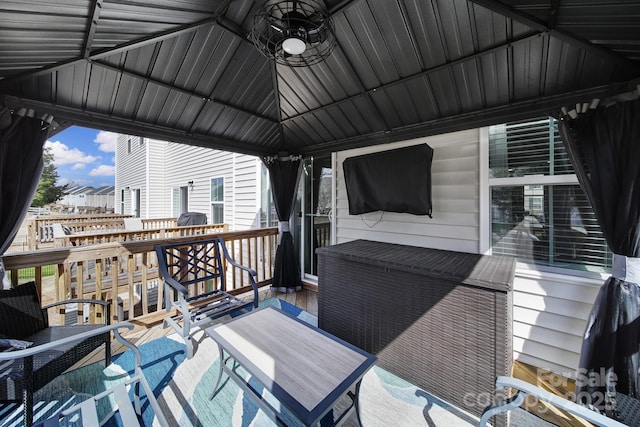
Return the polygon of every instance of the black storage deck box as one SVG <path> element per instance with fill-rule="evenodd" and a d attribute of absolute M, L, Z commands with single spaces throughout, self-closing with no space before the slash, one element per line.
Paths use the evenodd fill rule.
<path fill-rule="evenodd" d="M 511 258 L 464 253 L 361 240 L 349 242 L 318 249 L 318 305 L 319 327 L 377 356 L 381 367 L 451 403 L 476 415 L 481 413 L 483 406 L 477 402 L 479 396 L 486 396 L 494 390 L 496 375 L 511 375 L 512 361 L 512 287 L 516 261 Z"/>

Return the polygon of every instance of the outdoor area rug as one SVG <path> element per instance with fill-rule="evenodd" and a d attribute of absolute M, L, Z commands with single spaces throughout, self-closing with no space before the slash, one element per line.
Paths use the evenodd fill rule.
<path fill-rule="evenodd" d="M 140 346 L 144 373 L 170 425 L 185 427 L 189 426 L 218 427 L 241 426 L 246 427 L 275 425 L 240 389 L 233 381 L 223 379 L 224 386 L 213 399 L 209 400 L 219 370 L 219 352 L 214 341 L 199 332 L 194 336 L 198 343 L 194 357 L 188 361 L 185 356 L 185 347 L 177 335 L 160 338 Z M 460 426 L 477 425 L 477 419 L 375 365 L 364 377 L 360 392 L 360 403 L 362 423 L 365 427 L 384 426 Z M 62 408 L 67 407 L 125 380 L 133 370 L 134 358 L 131 351 L 113 357 L 113 363 L 107 368 L 98 363 L 69 372 L 39 391 L 35 397 L 36 405 L 34 410 L 40 421 L 51 416 Z M 313 325 L 317 325 L 317 317 L 277 298 L 269 298 L 259 304 L 276 306 Z M 0 414 L 0 426 L 20 426 L 19 408 L 11 414 Z M 154 425 L 154 414 L 144 399 L 143 419 L 145 427 Z M 105 400 L 98 412 L 109 413 L 111 403 Z M 357 420 L 353 413 L 344 425 L 357 426 Z M 349 400 L 346 396 L 335 411 L 339 414 L 342 407 L 348 406 Z M 251 382 L 256 389 L 263 390 L 258 383 Z M 295 421 L 287 418 L 287 424 L 296 425 Z M 265 324 L 265 334 L 270 326 Z"/>

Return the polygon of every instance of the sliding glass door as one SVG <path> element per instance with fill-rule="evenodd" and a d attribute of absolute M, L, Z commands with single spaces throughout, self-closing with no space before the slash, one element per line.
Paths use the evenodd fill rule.
<path fill-rule="evenodd" d="M 302 255 L 304 276 L 317 276 L 317 258 L 315 254 L 316 248 L 331 245 L 332 197 L 332 179 L 331 156 L 306 159 L 302 179 L 302 215 L 303 219 L 302 230 Z"/>

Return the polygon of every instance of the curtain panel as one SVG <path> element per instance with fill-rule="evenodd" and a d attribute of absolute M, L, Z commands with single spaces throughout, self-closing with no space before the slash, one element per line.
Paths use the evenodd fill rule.
<path fill-rule="evenodd" d="M 0 256 L 9 248 L 27 212 L 39 181 L 43 166 L 43 146 L 48 134 L 48 127 L 54 117 L 47 115 L 39 116 L 32 110 L 23 108 L 13 111 L 3 107 L 0 111 Z M 0 279 L 4 282 L 5 277 L 3 264 L 0 257 Z"/>
<path fill-rule="evenodd" d="M 294 292 L 302 288 L 301 275 L 298 254 L 295 249 L 294 240 L 289 227 L 289 222 L 295 202 L 302 161 L 300 157 L 292 157 L 283 159 L 270 157 L 262 159 L 268 169 L 275 207 L 279 220 L 279 229 L 278 244 L 275 257 L 272 287 L 276 292 Z"/>
<path fill-rule="evenodd" d="M 576 400 L 602 411 L 615 418 L 619 415 L 620 404 L 627 396 L 640 399 L 640 212 L 640 100 L 635 93 L 635 99 L 625 100 L 598 106 L 596 102 L 577 106 L 575 110 L 564 110 L 559 122 L 559 129 L 581 185 L 588 197 L 609 247 L 614 254 L 612 275 L 602 286 L 592 309 L 584 336 L 576 385 Z"/>

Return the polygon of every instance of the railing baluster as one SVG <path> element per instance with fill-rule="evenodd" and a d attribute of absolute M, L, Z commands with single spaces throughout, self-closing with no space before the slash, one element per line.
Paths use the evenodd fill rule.
<path fill-rule="evenodd" d="M 148 261 L 148 253 L 141 253 L 141 281 L 140 288 L 141 286 L 140 294 L 142 309 L 142 315 L 148 315 L 148 285 L 147 272 L 149 268 Z"/>
<path fill-rule="evenodd" d="M 34 269 L 34 280 L 36 284 L 36 288 L 42 300 L 42 266 L 36 266 Z"/>

